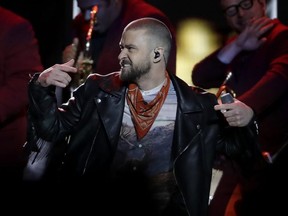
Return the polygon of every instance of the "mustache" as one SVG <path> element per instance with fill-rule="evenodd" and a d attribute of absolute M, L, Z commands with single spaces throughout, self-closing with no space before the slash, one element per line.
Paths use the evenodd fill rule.
<path fill-rule="evenodd" d="M 132 64 L 131 63 L 128 59 L 124 59 L 119 62 L 120 66 L 122 66 L 122 67 L 128 64 Z"/>

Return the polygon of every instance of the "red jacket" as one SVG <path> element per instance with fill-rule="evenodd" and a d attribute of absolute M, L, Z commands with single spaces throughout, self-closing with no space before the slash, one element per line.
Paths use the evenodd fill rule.
<path fill-rule="evenodd" d="M 288 119 L 288 42 L 288 27 L 280 23 L 278 19 L 274 20 L 275 26 L 266 34 L 267 40 L 258 50 L 242 52 L 232 61 L 230 65 L 226 65 L 220 62 L 217 58 L 218 50 L 198 63 L 193 69 L 192 74 L 194 84 L 206 88 L 218 88 L 224 80 L 228 69 L 231 69 L 233 74 L 227 85 L 236 93 L 237 98 L 252 108 L 256 115 L 259 126 L 259 137 L 261 145 L 264 151 L 268 151 L 273 154 L 277 152 L 284 143 L 288 141 L 288 129 L 287 125 Z"/>
<path fill-rule="evenodd" d="M 27 122 L 26 115 L 28 103 L 27 86 L 30 78 L 29 74 L 33 74 L 35 72 L 42 71 L 42 67 L 38 50 L 38 47 L 31 24 L 22 18 L 5 9 L 0 7 L 0 169 L 5 168 L 12 172 L 14 170 L 9 170 L 9 167 L 17 167 L 18 165 L 22 165 L 23 157 L 23 145 L 26 140 L 26 126 Z"/>

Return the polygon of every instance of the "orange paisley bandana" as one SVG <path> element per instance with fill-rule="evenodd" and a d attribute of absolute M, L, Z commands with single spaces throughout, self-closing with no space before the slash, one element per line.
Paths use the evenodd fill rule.
<path fill-rule="evenodd" d="M 161 89 L 156 96 L 152 101 L 148 103 L 144 100 L 141 92 L 136 84 L 130 84 L 128 88 L 128 92 L 126 97 L 133 121 L 137 136 L 139 140 L 143 138 L 148 132 L 156 118 L 168 94 L 169 89 L 170 85 L 170 81 L 167 71 L 166 74 L 166 80 L 163 85 Z"/>

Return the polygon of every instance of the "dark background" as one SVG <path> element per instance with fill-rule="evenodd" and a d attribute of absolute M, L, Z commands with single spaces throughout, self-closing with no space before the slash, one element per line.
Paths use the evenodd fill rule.
<path fill-rule="evenodd" d="M 28 19 L 32 24 L 37 38 L 39 42 L 39 46 L 42 63 L 45 68 L 49 67 L 57 63 L 61 63 L 62 50 L 67 42 L 67 35 L 68 29 L 72 20 L 72 0 L 0 0 L 0 5 L 5 7 Z"/>
<path fill-rule="evenodd" d="M 56 63 L 61 63 L 61 59 L 62 51 L 67 44 L 68 33 L 72 19 L 72 0 L 0 0 L 0 5 L 1 5 L 11 10 L 28 19 L 32 24 L 34 28 L 36 36 L 39 42 L 40 53 L 43 65 L 46 68 L 51 66 Z M 199 18 L 207 20 L 214 24 L 215 29 L 222 34 L 225 34 L 229 32 L 229 28 L 227 26 L 218 4 L 218 0 L 145 0 L 148 2 L 157 7 L 161 10 L 168 16 L 177 29 L 177 24 L 182 20 L 186 18 Z M 283 23 L 288 24 L 288 0 L 278 0 L 278 17 Z"/>

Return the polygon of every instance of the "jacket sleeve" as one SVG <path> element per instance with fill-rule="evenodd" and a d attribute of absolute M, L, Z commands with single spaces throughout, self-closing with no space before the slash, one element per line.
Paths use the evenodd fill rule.
<path fill-rule="evenodd" d="M 236 162 L 244 169 L 252 168 L 254 165 L 258 167 L 258 163 L 263 159 L 262 156 L 260 146 L 258 142 L 258 126 L 256 120 L 252 119 L 248 125 L 244 127 L 230 127 L 223 115 L 220 111 L 215 111 L 213 106 L 217 104 L 217 97 L 213 94 L 200 94 L 201 103 L 206 114 L 202 118 L 202 123 L 204 143 L 208 143 L 210 142 L 214 145 L 206 144 L 206 148 L 209 147 L 211 151 L 206 152 L 206 154 L 214 150 L 214 146 L 216 143 L 216 153 L 219 154 L 224 155 L 228 158 Z"/>
<path fill-rule="evenodd" d="M 219 51 L 220 50 L 216 50 L 205 58 L 195 65 L 192 71 L 191 75 L 192 81 L 195 86 L 198 86 L 205 89 L 214 88 L 218 88 L 222 83 L 225 79 L 228 68 L 228 65 L 225 64 L 218 60 L 217 55 Z"/>
<path fill-rule="evenodd" d="M 219 129 L 217 132 L 217 141 L 216 150 L 217 154 L 222 154 L 239 164 L 243 171 L 247 173 L 252 167 L 259 166 L 263 159 L 260 146 L 258 140 L 258 126 L 256 120 L 253 118 L 247 126 L 243 127 L 230 127 L 223 115 L 220 111 L 215 111 L 213 107 L 217 102 L 215 95 L 209 94 L 210 95 L 209 99 L 202 100 L 202 104 L 205 110 L 209 110 L 209 116 L 204 119 L 204 125 L 206 124 L 210 127 L 215 124 L 217 124 Z M 205 136 L 209 136 L 206 133 Z"/>
<path fill-rule="evenodd" d="M 241 168 L 244 175 L 248 175 L 252 172 L 254 168 L 261 166 L 264 162 L 264 158 L 262 157 L 261 150 L 258 140 L 258 124 L 254 118 L 246 127 L 237 127 L 223 126 L 221 132 L 222 138 L 220 139 L 221 147 L 222 152 L 229 158 L 235 161 Z"/>
<path fill-rule="evenodd" d="M 77 123 L 80 117 L 81 109 L 80 101 L 81 97 L 79 99 L 76 104 L 72 97 L 67 103 L 63 104 L 58 108 L 56 95 L 55 94 L 55 87 L 51 86 L 47 87 L 43 87 L 35 83 L 35 80 L 38 78 L 39 74 L 35 74 L 29 83 L 28 89 L 29 103 L 29 107 L 28 111 L 30 124 L 34 127 L 36 135 L 43 139 L 49 141 L 55 141 L 64 138 Z"/>
<path fill-rule="evenodd" d="M 255 111 L 258 116 L 266 112 L 268 108 L 272 105 L 278 104 L 280 100 L 286 100 L 285 96 L 288 90 L 288 40 L 287 42 L 288 34 L 288 30 L 284 31 L 271 41 L 269 53 L 270 58 L 269 62 L 269 66 L 267 70 L 255 85 L 247 91 L 237 98 L 249 106 Z"/>

